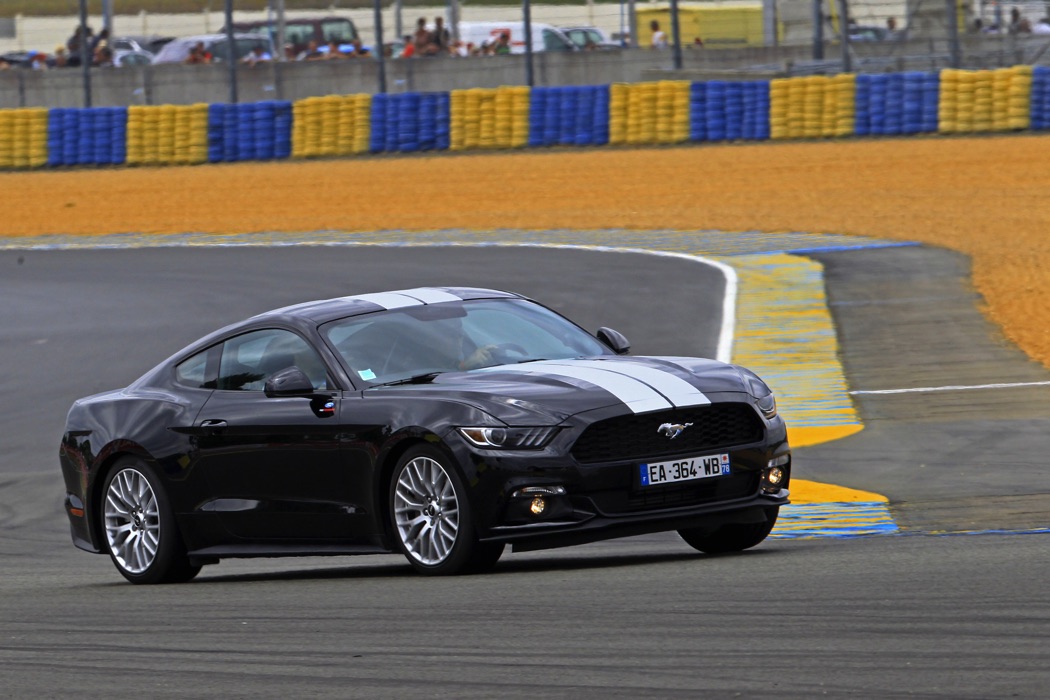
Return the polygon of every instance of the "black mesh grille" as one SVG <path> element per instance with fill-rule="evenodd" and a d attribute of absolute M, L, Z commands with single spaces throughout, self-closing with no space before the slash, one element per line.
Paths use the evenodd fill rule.
<path fill-rule="evenodd" d="M 639 487 L 632 490 L 606 491 L 589 495 L 601 511 L 609 514 L 634 512 L 690 506 L 746 497 L 758 490 L 759 473 L 754 471 L 740 471 L 724 477 L 719 477 L 663 486 Z"/>
<path fill-rule="evenodd" d="M 755 442 L 763 438 L 763 423 L 751 406 L 743 403 L 718 403 L 707 406 L 638 415 L 620 416 L 595 423 L 586 429 L 573 446 L 572 453 L 576 460 L 582 463 L 643 459 L 650 460 L 663 456 L 679 454 L 698 455 L 710 450 Z M 694 423 L 673 440 L 657 431 L 663 423 Z"/>

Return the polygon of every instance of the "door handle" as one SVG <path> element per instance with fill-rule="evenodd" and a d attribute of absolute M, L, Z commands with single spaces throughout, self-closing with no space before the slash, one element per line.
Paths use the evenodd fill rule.
<path fill-rule="evenodd" d="M 220 419 L 206 419 L 201 422 L 201 427 L 206 433 L 213 434 L 221 432 L 227 427 L 227 421 Z"/>

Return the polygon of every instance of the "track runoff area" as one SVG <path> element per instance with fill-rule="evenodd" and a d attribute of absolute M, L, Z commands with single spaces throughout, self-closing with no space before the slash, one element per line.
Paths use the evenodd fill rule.
<path fill-rule="evenodd" d="M 836 333 L 825 294 L 823 266 L 806 253 L 875 249 L 915 245 L 863 237 L 800 233 L 635 231 L 459 232 L 428 232 L 336 233 L 213 235 L 200 234 L 170 235 L 51 236 L 0 241 L 0 249 L 61 250 L 151 248 L 159 247 L 418 246 L 525 247 L 586 250 L 612 255 L 644 255 L 687 260 L 717 269 L 725 279 L 716 359 L 744 365 L 760 374 L 776 392 L 778 405 L 789 426 L 789 437 L 793 448 L 816 446 L 863 431 L 842 367 Z M 791 483 L 792 504 L 783 508 L 772 538 L 853 537 L 899 534 L 885 495 L 797 478 Z M 694 354 L 687 347 L 680 354 Z"/>

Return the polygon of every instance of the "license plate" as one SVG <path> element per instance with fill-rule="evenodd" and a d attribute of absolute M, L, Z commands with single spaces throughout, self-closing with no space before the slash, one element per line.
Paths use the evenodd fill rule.
<path fill-rule="evenodd" d="M 730 474 L 730 463 L 728 453 L 714 455 L 702 456 L 640 465 L 640 484 L 644 487 L 728 475 Z"/>

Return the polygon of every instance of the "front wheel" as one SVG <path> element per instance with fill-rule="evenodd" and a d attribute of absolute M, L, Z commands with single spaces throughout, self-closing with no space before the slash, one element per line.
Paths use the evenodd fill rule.
<path fill-rule="evenodd" d="M 399 548 L 417 572 L 432 575 L 446 575 L 482 571 L 492 567 L 502 552 L 503 546 L 483 545 L 477 541 L 472 513 L 466 495 L 466 486 L 444 454 L 431 446 L 419 446 L 408 451 L 399 461 L 392 475 L 390 491 L 390 510 L 393 528 Z"/>
<path fill-rule="evenodd" d="M 173 583 L 188 581 L 198 574 L 201 567 L 190 564 L 168 500 L 160 480 L 153 469 L 138 459 L 126 458 L 118 462 L 106 480 L 102 510 L 104 531 L 111 559 L 118 570 L 128 581 L 138 584 Z"/>
<path fill-rule="evenodd" d="M 779 507 L 766 508 L 766 521 L 761 523 L 734 523 L 722 525 L 713 530 L 705 528 L 684 529 L 677 531 L 683 540 L 695 549 L 708 554 L 718 554 L 742 551 L 754 547 L 766 539 L 775 525 L 779 511 Z"/>

